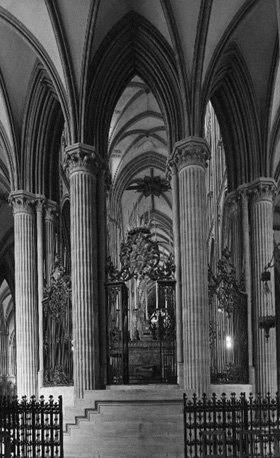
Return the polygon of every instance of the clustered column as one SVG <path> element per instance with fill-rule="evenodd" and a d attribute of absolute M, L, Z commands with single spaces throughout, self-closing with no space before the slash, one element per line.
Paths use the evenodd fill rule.
<path fill-rule="evenodd" d="M 184 385 L 186 389 L 192 389 L 200 395 L 204 392 L 209 392 L 210 382 L 209 320 L 207 252 L 206 239 L 206 199 L 205 172 L 207 161 L 210 155 L 208 146 L 205 140 L 201 138 L 191 137 L 176 144 L 173 155 L 173 159 L 178 169 L 179 185 L 180 227 L 181 259 L 182 291 L 184 354 Z"/>
<path fill-rule="evenodd" d="M 38 383 L 39 387 L 43 386 L 43 321 L 43 305 L 42 305 L 44 290 L 44 239 L 43 220 L 43 216 L 45 200 L 44 196 L 36 196 L 36 211 L 37 219 L 36 217 L 37 229 L 37 261 L 38 283 L 38 319 L 39 323 L 38 327 L 39 339 L 39 366 Z"/>
<path fill-rule="evenodd" d="M 100 167 L 100 171 L 98 175 L 97 190 L 97 199 L 98 203 L 97 208 L 97 224 L 99 236 L 98 250 L 98 254 L 99 292 L 98 290 L 99 303 L 103 304 L 107 303 L 105 284 L 106 284 L 106 277 L 107 239 L 106 200 L 111 183 L 111 176 L 107 167 Z M 107 384 L 107 311 L 106 307 L 101 307 L 99 313 L 99 327 L 100 349 L 100 384 L 102 388 Z"/>
<path fill-rule="evenodd" d="M 175 273 L 176 287 L 176 337 L 177 359 L 177 378 L 179 386 L 184 384 L 183 371 L 183 345 L 182 322 L 182 302 L 181 291 L 182 287 L 181 274 L 181 260 L 180 237 L 180 220 L 179 197 L 179 189 L 178 170 L 173 160 L 170 160 L 168 164 L 168 175 L 171 181 L 172 193 L 173 228 L 174 244 L 174 259 L 176 267 Z"/>
<path fill-rule="evenodd" d="M 252 242 L 253 302 L 253 318 L 255 350 L 256 387 L 256 391 L 265 394 L 269 392 L 273 394 L 277 391 L 277 373 L 276 350 L 276 337 L 275 328 L 271 329 L 268 341 L 266 341 L 264 330 L 259 328 L 259 319 L 268 315 L 275 316 L 274 271 L 270 269 L 272 279 L 271 284 L 271 291 L 270 295 L 264 294 L 263 287 L 263 282 L 261 282 L 261 274 L 265 267 L 271 259 L 273 251 L 273 201 L 276 194 L 277 186 L 273 179 L 265 178 L 260 178 L 249 185 L 249 190 L 251 197 L 251 220 Z"/>
<path fill-rule="evenodd" d="M 242 224 L 242 244 L 244 263 L 245 287 L 245 291 L 247 295 L 247 302 L 248 324 L 248 353 L 249 375 L 249 382 L 253 385 L 255 385 L 255 375 L 253 361 L 253 344 L 252 321 L 252 285 L 251 262 L 250 239 L 250 232 L 249 209 L 249 200 L 248 189 L 247 185 L 241 185 L 237 190 L 240 197 L 241 204 Z"/>
<path fill-rule="evenodd" d="M 35 229 L 34 199 L 31 194 L 21 191 L 11 193 L 10 200 L 13 207 L 14 217 L 15 251 L 15 280 L 16 290 L 15 294 L 16 310 L 16 335 L 17 343 L 16 347 L 17 359 L 17 392 L 18 396 L 29 396 L 37 394 L 38 358 L 38 322 L 37 299 L 37 280 L 36 276 L 37 272 L 36 246 Z"/>
<path fill-rule="evenodd" d="M 8 372 L 8 366 L 7 368 L 8 358 L 8 335 L 7 331 L 5 327 L 4 321 L 0 320 L 2 321 L 2 327 L 0 324 L 0 352 L 1 356 L 0 363 L 0 378 L 1 382 L 4 387 L 5 381 L 5 376 Z M 4 376 L 2 380 L 1 379 L 1 376 Z"/>
<path fill-rule="evenodd" d="M 228 247 L 231 253 L 231 258 L 234 266 L 236 270 L 236 278 L 239 283 L 241 279 L 242 261 L 242 248 L 241 244 L 242 236 L 240 197 L 237 192 L 233 191 L 227 195 L 226 201 L 225 203 L 228 207 L 228 217 L 229 221 L 227 233 L 228 238 L 226 246 Z"/>
<path fill-rule="evenodd" d="M 45 274 L 49 285 L 50 277 L 53 269 L 55 250 L 58 248 L 55 246 L 56 242 L 57 224 L 58 208 L 57 203 L 48 199 L 45 204 L 45 227 L 46 249 L 46 257 Z"/>
<path fill-rule="evenodd" d="M 76 144 L 69 147 L 65 151 L 70 174 L 71 229 L 72 288 L 73 316 L 74 375 L 75 397 L 82 398 L 85 390 L 96 389 L 99 378 L 98 303 L 97 250 L 96 199 L 96 187 L 97 157 L 93 148 L 82 144 Z"/>

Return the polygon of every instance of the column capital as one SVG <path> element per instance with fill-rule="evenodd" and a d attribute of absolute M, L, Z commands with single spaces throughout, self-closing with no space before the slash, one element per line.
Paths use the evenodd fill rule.
<path fill-rule="evenodd" d="M 262 201 L 268 201 L 273 203 L 277 194 L 278 189 L 277 184 L 273 178 L 265 177 L 260 177 L 247 185 L 248 194 L 251 198 L 252 202 L 255 203 Z"/>
<path fill-rule="evenodd" d="M 104 179 L 104 191 L 106 195 L 109 191 L 112 184 L 112 178 L 111 173 L 107 164 L 106 165 L 104 164 L 102 168 L 103 169 Z"/>
<path fill-rule="evenodd" d="M 239 186 L 236 191 L 237 192 L 239 197 L 240 197 L 241 201 L 245 201 L 248 200 L 249 194 L 249 189 L 248 184 L 243 184 Z"/>
<path fill-rule="evenodd" d="M 39 212 L 43 212 L 43 211 L 45 207 L 46 200 L 45 196 L 41 195 L 36 195 L 34 199 L 34 204 L 36 205 L 36 209 L 37 213 Z"/>
<path fill-rule="evenodd" d="M 27 192 L 23 190 L 18 190 L 20 191 L 13 191 L 10 193 L 9 200 L 10 205 L 12 206 L 14 215 L 18 213 L 24 213 L 33 214 L 33 209 L 35 205 L 35 197 L 33 193 Z"/>
<path fill-rule="evenodd" d="M 102 164 L 102 160 L 96 152 L 94 147 L 92 146 L 80 143 L 76 143 L 65 148 L 65 168 L 69 168 L 70 175 L 72 172 L 82 171 L 90 173 L 95 173 L 98 171 L 98 167 Z"/>
<path fill-rule="evenodd" d="M 230 211 L 237 211 L 239 208 L 240 196 L 238 192 L 237 191 L 233 191 L 229 193 L 228 193 L 225 199 L 225 206 L 228 206 Z"/>
<path fill-rule="evenodd" d="M 207 167 L 207 162 L 210 158 L 211 155 L 207 141 L 203 138 L 197 137 L 189 137 L 176 143 L 172 153 L 171 162 L 173 161 L 177 166 L 178 170 L 182 170 L 185 166 L 196 165 L 205 168 Z"/>
<path fill-rule="evenodd" d="M 47 199 L 45 202 L 45 218 L 47 221 L 54 222 L 56 221 L 59 211 L 58 208 L 58 204 L 54 201 L 50 200 Z"/>
<path fill-rule="evenodd" d="M 166 177 L 169 182 L 172 180 L 172 176 L 177 175 L 178 173 L 177 167 L 174 160 L 174 152 L 172 156 L 173 157 L 168 158 L 166 162 Z"/>

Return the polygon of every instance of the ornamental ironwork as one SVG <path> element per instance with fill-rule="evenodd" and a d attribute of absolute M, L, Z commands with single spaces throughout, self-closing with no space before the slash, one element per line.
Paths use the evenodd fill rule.
<path fill-rule="evenodd" d="M 219 397 L 214 393 L 210 398 L 205 394 L 199 399 L 195 393 L 191 398 L 184 394 L 184 432 L 185 458 L 216 457 L 247 458 L 266 457 L 275 458 L 279 456 L 280 431 L 280 424 L 279 411 L 280 401 L 278 393 L 274 398 L 269 393 L 264 396 L 251 394 L 247 397 L 244 392 L 239 396 L 233 393 L 229 396 L 223 394 Z"/>
<path fill-rule="evenodd" d="M 128 319 L 128 295 L 127 288 L 123 282 L 118 282 L 107 284 L 108 308 L 108 345 L 109 349 L 108 356 L 108 384 L 124 384 L 128 383 L 129 376 L 128 371 Z"/>
<path fill-rule="evenodd" d="M 170 184 L 168 180 L 164 179 L 160 176 L 153 176 L 153 169 L 151 169 L 151 176 L 144 176 L 144 178 L 135 179 L 132 184 L 131 184 L 125 189 L 130 190 L 134 190 L 137 192 L 142 193 L 146 197 L 153 195 L 159 197 L 164 193 L 170 190 Z"/>
<path fill-rule="evenodd" d="M 212 302 L 215 296 L 216 296 L 218 303 L 218 309 L 226 311 L 229 315 L 233 312 L 235 307 L 238 305 L 241 288 L 241 284 L 237 281 L 236 274 L 236 270 L 231 260 L 231 254 L 227 246 L 222 253 L 222 258 L 218 261 L 217 268 L 217 272 L 215 276 L 209 267 L 208 273 L 209 287 L 209 299 L 210 303 Z"/>
<path fill-rule="evenodd" d="M 125 281 L 133 277 L 136 278 L 141 278 L 146 275 L 150 276 L 153 271 L 159 262 L 160 256 L 159 248 L 157 242 L 151 239 L 152 235 L 149 229 L 144 227 L 138 227 L 128 232 L 127 241 L 122 244 L 121 249 L 120 257 L 122 268 L 122 276 Z"/>
<path fill-rule="evenodd" d="M 44 386 L 69 385 L 73 384 L 72 326 L 71 282 L 70 277 L 66 275 L 64 267 L 60 263 L 60 259 L 58 254 L 55 259 L 53 270 L 50 277 L 50 285 L 44 289 L 43 312 L 43 339 L 44 361 Z"/>
<path fill-rule="evenodd" d="M 142 226 L 130 229 L 126 240 L 121 246 L 119 270 L 108 257 L 107 268 L 108 338 L 108 382 L 115 384 L 134 383 L 138 384 L 151 383 L 176 383 L 176 331 L 175 298 L 175 283 L 174 276 L 175 268 L 173 254 L 161 260 L 159 245 L 157 240 L 152 240 L 152 235 L 148 226 Z M 150 303 L 147 294 L 143 300 L 143 291 L 139 289 L 142 281 L 147 289 L 147 282 L 154 285 L 155 296 L 151 296 Z M 131 295 L 127 293 L 126 281 L 131 288 Z"/>
<path fill-rule="evenodd" d="M 121 244 L 120 261 L 121 266 L 118 270 L 109 257 L 107 261 L 107 275 L 109 281 L 127 281 L 133 278 L 141 279 L 146 276 L 147 276 L 153 280 L 170 280 L 174 279 L 175 266 L 174 262 L 174 258 L 171 253 L 166 260 L 162 262 L 160 255 L 160 251 L 158 242 L 152 239 L 152 234 L 148 226 L 142 226 L 131 229 L 128 233 L 126 241 Z"/>
<path fill-rule="evenodd" d="M 26 397 L 19 399 L 16 397 L 0 397 L 0 423 L 1 427 L 0 436 L 0 457 L 50 457 L 63 458 L 63 419 L 62 398 L 60 395 L 57 402 L 51 395 L 47 401 L 42 395 L 38 401 L 33 395 L 29 401 Z"/>
<path fill-rule="evenodd" d="M 211 356 L 211 383 L 215 384 L 236 383 L 248 383 L 248 327 L 247 304 L 247 295 L 241 289 L 241 283 L 237 282 L 235 269 L 231 259 L 231 255 L 227 247 L 222 254 L 222 259 L 218 262 L 216 275 L 213 274 L 209 267 L 208 286 L 210 311 L 209 309 L 209 340 Z"/>

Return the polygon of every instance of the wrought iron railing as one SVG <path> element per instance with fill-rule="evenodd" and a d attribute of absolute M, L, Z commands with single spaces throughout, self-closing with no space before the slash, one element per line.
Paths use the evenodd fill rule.
<path fill-rule="evenodd" d="M 205 395 L 199 400 L 195 394 L 191 399 L 184 395 L 184 426 L 185 458 L 208 457 L 232 457 L 251 458 L 256 457 L 265 458 L 280 457 L 280 402 L 278 394 L 273 398 L 269 395 L 254 397 L 251 393 L 247 399 L 244 393 L 237 397 L 234 393 L 228 398 L 224 393 L 219 399 L 214 393 L 210 399 Z"/>
<path fill-rule="evenodd" d="M 0 399 L 0 457 L 7 458 L 38 458 L 63 458 L 63 426 L 62 403 L 62 397 L 59 396 L 57 403 L 51 395 L 47 402 L 42 395 L 38 401 L 33 396 L 29 401 L 25 396 L 22 399 L 5 397 Z"/>

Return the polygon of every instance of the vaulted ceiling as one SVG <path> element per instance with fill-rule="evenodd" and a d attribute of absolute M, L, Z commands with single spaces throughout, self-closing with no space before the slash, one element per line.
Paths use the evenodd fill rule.
<path fill-rule="evenodd" d="M 278 183 L 280 176 L 280 83 L 278 21 L 280 0 L 111 0 L 0 0 L 0 196 L 8 216 L 0 224 L 0 253 L 3 249 L 12 228 L 12 216 L 5 198 L 11 190 L 22 189 L 54 198 L 55 178 L 62 130 L 65 126 L 67 143 L 93 143 L 103 157 L 108 158 L 113 181 L 123 213 L 124 226 L 128 225 L 141 206 L 141 213 L 152 210 L 166 227 L 166 243 L 171 222 L 171 192 L 165 185 L 165 163 L 176 141 L 190 135 L 203 136 L 205 107 L 211 98 L 220 124 L 226 152 L 230 189 L 261 176 L 272 176 Z"/>

